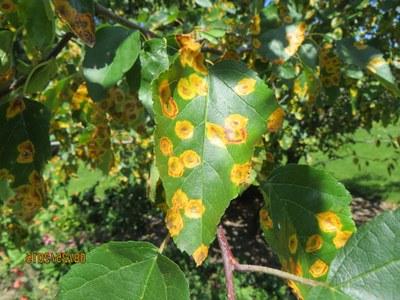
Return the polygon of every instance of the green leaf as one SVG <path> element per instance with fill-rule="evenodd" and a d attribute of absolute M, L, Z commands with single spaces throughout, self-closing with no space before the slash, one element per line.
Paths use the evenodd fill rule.
<path fill-rule="evenodd" d="M 14 193 L 12 189 L 10 188 L 8 180 L 0 179 L 0 205 L 4 203 L 5 201 L 14 196 Z"/>
<path fill-rule="evenodd" d="M 256 143 L 266 131 L 266 122 L 271 113 L 278 108 L 272 92 L 261 79 L 243 65 L 233 61 L 225 61 L 213 66 L 208 72 L 202 65 L 200 52 L 195 55 L 195 61 L 190 60 L 182 47 L 180 59 L 176 60 L 169 70 L 161 75 L 154 85 L 153 95 L 155 118 L 157 125 L 155 136 L 156 140 L 156 161 L 165 190 L 169 209 L 166 219 L 167 226 L 178 247 L 193 256 L 198 266 L 206 258 L 209 244 L 214 240 L 217 225 L 230 202 L 248 182 L 251 168 L 251 160 Z"/>
<path fill-rule="evenodd" d="M 92 47 L 95 45 L 96 41 L 95 32 L 94 9 L 94 0 L 52 0 L 56 11 L 60 18 L 67 23 L 75 35 L 77 35 L 87 46 Z"/>
<path fill-rule="evenodd" d="M 196 4 L 197 4 L 202 7 L 208 8 L 212 6 L 212 2 L 211 4 L 210 0 L 195 0 Z"/>
<path fill-rule="evenodd" d="M 383 57 L 383 54 L 378 50 L 370 46 L 358 43 L 356 43 L 352 38 L 348 38 L 337 42 L 337 49 L 340 56 L 347 64 L 352 64 L 367 70 L 382 83 L 382 85 L 395 94 L 395 95 L 400 96 L 400 90 L 397 85 L 396 80 L 391 71 L 389 65 Z"/>
<path fill-rule="evenodd" d="M 148 112 L 153 116 L 153 110 L 152 91 L 151 84 L 160 74 L 168 69 L 170 64 L 167 51 L 167 39 L 151 39 L 144 44 L 143 49 L 140 55 L 141 69 L 141 80 L 139 92 L 139 98 L 142 103 Z"/>
<path fill-rule="evenodd" d="M 44 64 L 37 68 L 33 69 L 27 80 L 26 84 L 25 93 L 33 93 L 40 92 L 46 88 L 49 82 L 53 79 L 57 72 L 57 64 L 55 59 L 52 59 Z"/>
<path fill-rule="evenodd" d="M 137 31 L 131 31 L 122 27 L 114 26 L 109 26 L 107 27 L 103 27 L 96 32 L 96 45 L 92 48 L 86 48 L 86 52 L 83 64 L 83 70 L 86 80 L 91 83 L 97 84 L 105 88 L 109 88 L 119 81 L 127 71 L 129 71 L 134 64 L 138 56 L 140 49 L 140 33 Z"/>
<path fill-rule="evenodd" d="M 85 263 L 74 265 L 68 273 L 60 279 L 60 288 L 59 299 L 64 300 L 108 299 L 153 300 L 184 300 L 189 299 L 189 291 L 188 284 L 182 272 L 176 264 L 166 257 L 158 253 L 158 249 L 150 243 L 129 241 L 130 242 L 110 242 L 94 249 L 87 255 Z"/>
<path fill-rule="evenodd" d="M 309 299 L 338 299 L 337 295 L 343 295 L 343 299 L 395 299 L 398 292 L 398 286 L 400 279 L 400 209 L 393 212 L 387 212 L 380 215 L 360 228 L 356 234 L 351 238 L 344 248 L 340 250 L 338 254 L 332 262 L 327 281 L 328 288 L 314 288 L 309 295 Z"/>
<path fill-rule="evenodd" d="M 301 22 L 300 23 L 284 26 L 274 29 L 268 30 L 261 34 L 260 39 L 261 43 L 261 47 L 257 50 L 259 54 L 265 57 L 270 60 L 274 63 L 280 64 L 284 62 L 296 53 L 298 49 L 301 45 L 304 40 L 304 36 L 306 28 L 305 23 Z"/>
<path fill-rule="evenodd" d="M 299 52 L 299 56 L 303 63 L 307 66 L 312 69 L 316 69 L 316 68 L 318 64 L 318 51 L 314 44 L 310 43 L 305 43 L 300 47 Z"/>
<path fill-rule="evenodd" d="M 273 171 L 268 180 L 261 185 L 265 198 L 265 207 L 260 212 L 260 222 L 265 238 L 274 251 L 278 255 L 284 270 L 300 276 L 317 280 L 326 280 L 330 264 L 337 252 L 345 243 L 355 230 L 355 226 L 352 220 L 350 208 L 351 196 L 342 184 L 326 173 L 303 165 L 288 165 Z M 290 286 L 304 297 L 308 294 L 309 287 L 291 282 Z"/>
<path fill-rule="evenodd" d="M 55 23 L 54 14 L 52 9 L 48 0 L 37 0 L 33 1 L 29 0 L 20 0 L 19 3 L 20 11 L 24 21 L 24 25 L 26 30 L 27 38 L 28 42 L 34 47 L 40 50 L 48 47 L 52 45 L 54 39 L 55 33 Z"/>
<path fill-rule="evenodd" d="M 44 105 L 35 101 L 20 98 L 16 98 L 10 102 L 5 102 L 0 105 L 0 141 L 3 141 L 0 145 L 0 179 L 6 180 L 10 182 L 12 187 L 17 194 L 10 204 L 14 206 L 15 210 L 19 216 L 27 220 L 31 218 L 39 207 L 43 206 L 45 199 L 45 192 L 43 183 L 40 175 L 45 164 L 50 156 L 49 127 L 50 114 Z"/>

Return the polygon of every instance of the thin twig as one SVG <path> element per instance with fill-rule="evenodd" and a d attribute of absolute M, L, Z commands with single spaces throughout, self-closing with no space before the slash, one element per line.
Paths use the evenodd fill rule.
<path fill-rule="evenodd" d="M 235 264 L 236 263 L 225 235 L 225 232 L 222 226 L 220 224 L 217 231 L 217 235 L 219 246 L 222 252 L 222 256 L 223 260 L 225 276 L 227 295 L 227 300 L 236 300 L 235 293 L 233 277 L 233 273 Z"/>
<path fill-rule="evenodd" d="M 234 267 L 235 270 L 243 272 L 259 272 L 268 274 L 276 276 L 287 280 L 291 280 L 299 282 L 299 283 L 308 285 L 313 286 L 323 286 L 324 284 L 325 283 L 297 276 L 293 274 L 276 269 L 263 266 L 254 265 L 242 264 L 236 264 Z"/>
<path fill-rule="evenodd" d="M 46 58 L 41 61 L 38 65 L 42 64 L 56 57 L 68 43 L 71 38 L 74 37 L 74 34 L 70 32 L 67 32 L 46 57 Z M 23 85 L 26 80 L 27 80 L 28 76 L 23 76 L 19 78 L 6 88 L 4 90 L 0 91 L 0 98 L 4 97 L 5 96 L 19 87 Z"/>
<path fill-rule="evenodd" d="M 97 15 L 101 15 L 129 28 L 141 31 L 142 33 L 148 37 L 159 37 L 159 35 L 152 31 L 146 28 L 141 25 L 131 21 L 127 19 L 116 14 L 98 3 L 95 3 L 95 7 L 96 13 Z"/>
<path fill-rule="evenodd" d="M 170 240 L 171 237 L 170 234 L 167 234 L 167 235 L 161 244 L 159 248 L 159 252 L 160 254 L 163 253 L 164 250 L 166 246 Z"/>

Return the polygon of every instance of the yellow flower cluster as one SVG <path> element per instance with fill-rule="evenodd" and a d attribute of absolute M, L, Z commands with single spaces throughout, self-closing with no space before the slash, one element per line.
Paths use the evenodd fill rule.
<path fill-rule="evenodd" d="M 220 125 L 214 123 L 208 122 L 206 124 L 206 133 L 207 137 L 211 144 L 213 144 L 219 147 L 224 147 L 230 144 L 242 144 L 246 142 L 248 134 L 247 128 L 248 120 L 247 118 L 239 114 L 232 114 L 225 118 L 224 123 L 224 128 Z"/>
<path fill-rule="evenodd" d="M 340 61 L 338 57 L 332 52 L 332 44 L 327 43 L 323 45 L 319 55 L 319 62 L 321 70 L 321 81 L 324 87 L 332 87 L 339 86 L 340 80 Z"/>
<path fill-rule="evenodd" d="M 180 97 L 185 100 L 190 100 L 198 95 L 201 96 L 206 96 L 208 92 L 208 85 L 205 79 L 205 78 L 200 76 L 195 73 L 190 74 L 187 79 L 184 77 L 179 80 L 177 87 L 177 90 Z"/>
<path fill-rule="evenodd" d="M 252 18 L 250 26 L 250 32 L 252 35 L 256 35 L 260 34 L 261 29 L 260 22 L 261 24 L 261 19 L 259 14 L 257 14 L 252 17 Z"/>

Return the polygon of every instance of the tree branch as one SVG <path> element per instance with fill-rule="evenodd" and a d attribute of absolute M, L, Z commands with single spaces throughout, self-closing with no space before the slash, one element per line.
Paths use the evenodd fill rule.
<path fill-rule="evenodd" d="M 217 230 L 217 234 L 219 246 L 222 252 L 222 256 L 223 260 L 225 276 L 227 295 L 228 300 L 236 300 L 234 286 L 233 275 L 234 267 L 236 263 L 225 235 L 225 232 L 222 226 L 220 225 Z"/>
<path fill-rule="evenodd" d="M 68 43 L 71 38 L 74 37 L 74 34 L 70 32 L 67 32 L 46 57 L 46 58 L 42 60 L 42 61 L 38 63 L 41 64 L 52 59 L 56 57 Z M 12 83 L 7 87 L 3 90 L 0 91 L 0 98 L 4 97 L 5 96 L 19 87 L 24 84 L 25 81 L 27 80 L 28 76 L 22 76 Z"/>
<path fill-rule="evenodd" d="M 159 35 L 148 29 L 139 24 L 136 23 L 117 15 L 105 7 L 101 5 L 96 2 L 95 5 L 95 10 L 97 15 L 101 15 L 116 22 L 129 28 L 141 31 L 142 33 L 148 37 L 159 37 Z"/>
<path fill-rule="evenodd" d="M 233 276 L 233 271 L 248 272 L 260 272 L 279 277 L 283 279 L 295 281 L 303 284 L 315 287 L 316 286 L 325 286 L 325 283 L 306 278 L 300 277 L 293 274 L 276 269 L 263 266 L 255 265 L 242 264 L 238 263 L 232 253 L 223 228 L 220 224 L 217 231 L 217 236 L 220 248 L 222 252 L 222 256 L 224 265 L 224 270 L 226 278 L 226 285 L 228 300 L 235 300 L 235 294 Z"/>

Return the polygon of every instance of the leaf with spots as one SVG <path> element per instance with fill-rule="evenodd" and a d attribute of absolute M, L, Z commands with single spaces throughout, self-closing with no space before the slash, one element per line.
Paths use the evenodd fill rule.
<path fill-rule="evenodd" d="M 278 107 L 272 92 L 256 74 L 237 62 L 225 61 L 215 65 L 208 70 L 204 65 L 200 45 L 182 36 L 180 54 L 168 71 L 163 73 L 154 84 L 153 96 L 156 125 L 156 161 L 165 190 L 169 209 L 166 216 L 166 224 L 178 247 L 193 256 L 197 265 L 201 264 L 207 256 L 209 244 L 214 240 L 217 226 L 230 201 L 236 197 L 241 189 L 249 183 L 249 174 L 252 168 L 251 161 L 256 143 L 266 131 L 268 118 Z"/>
<path fill-rule="evenodd" d="M 390 67 L 388 63 L 384 58 L 382 53 L 378 50 L 372 47 L 362 43 L 356 42 L 351 38 L 347 38 L 342 40 L 337 43 L 337 49 L 341 58 L 348 64 L 357 66 L 366 70 L 380 81 L 384 87 L 385 87 L 396 95 L 400 97 L 400 90 L 397 85 L 396 80 L 391 71 Z"/>
<path fill-rule="evenodd" d="M 360 300 L 369 299 L 373 300 L 386 299 L 394 299 L 398 298 L 398 284 L 400 280 L 400 209 L 393 212 L 387 212 L 380 215 L 360 228 L 343 248 L 339 252 L 331 264 L 326 283 L 328 287 L 317 287 L 312 289 L 307 299 L 355 299 Z"/>
<path fill-rule="evenodd" d="M 0 180 L 5 180 L 9 182 L 15 193 L 14 197 L 8 198 L 6 204 L 12 207 L 17 215 L 25 220 L 29 220 L 40 207 L 44 204 L 45 196 L 45 190 L 41 175 L 42 170 L 47 160 L 50 156 L 49 125 L 50 114 L 42 104 L 28 99 L 17 98 L 9 102 L 1 103 L 0 108 L 0 152 Z"/>
<path fill-rule="evenodd" d="M 61 300 L 111 299 L 152 300 L 189 300 L 189 287 L 183 273 L 175 263 L 163 255 L 158 252 L 158 248 L 151 244 L 146 242 L 128 241 L 130 242 L 110 242 L 94 249 L 88 254 L 84 263 L 74 265 L 68 273 L 61 278 L 59 298 Z"/>
<path fill-rule="evenodd" d="M 279 257 L 283 269 L 296 275 L 322 281 L 326 280 L 330 265 L 339 249 L 344 246 L 355 230 L 355 226 L 351 216 L 350 208 L 351 196 L 342 184 L 337 181 L 331 176 L 322 171 L 303 165 L 288 165 L 274 170 L 268 180 L 261 185 L 265 200 L 265 206 L 260 212 L 260 223 L 266 240 L 273 250 Z M 290 281 L 289 286 L 298 294 L 305 298 L 310 288 Z"/>
<path fill-rule="evenodd" d="M 296 53 L 302 44 L 304 40 L 306 28 L 306 24 L 302 22 L 300 23 L 284 26 L 278 28 L 265 31 L 260 37 L 261 46 L 257 50 L 260 55 L 277 64 L 282 64 Z"/>
<path fill-rule="evenodd" d="M 69 25 L 73 33 L 77 35 L 87 46 L 92 47 L 95 45 L 96 41 L 95 31 L 94 10 L 94 4 L 93 0 L 52 0 L 56 11 L 60 18 Z"/>

